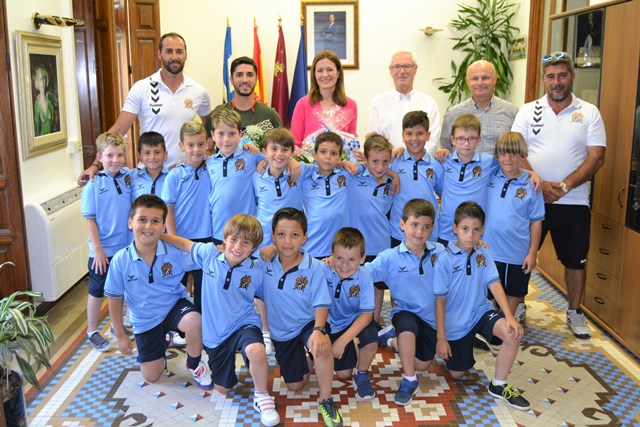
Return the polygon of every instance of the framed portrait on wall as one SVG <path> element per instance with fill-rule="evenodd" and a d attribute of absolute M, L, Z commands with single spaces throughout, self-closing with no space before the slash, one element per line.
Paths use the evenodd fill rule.
<path fill-rule="evenodd" d="M 308 62 L 307 66 L 310 67 L 314 57 L 322 50 L 331 50 L 337 54 L 341 61 L 343 68 L 348 69 L 359 69 L 358 55 L 359 43 L 359 23 L 358 0 L 301 0 L 301 6 L 306 35 L 305 36 Z"/>
<path fill-rule="evenodd" d="M 599 68 L 601 65 L 601 45 L 604 23 L 604 10 L 598 9 L 583 13 L 576 16 L 576 29 L 574 55 L 574 61 L 577 68 Z"/>
<path fill-rule="evenodd" d="M 67 138 L 65 101 L 64 96 L 62 50 L 60 37 L 43 35 L 35 33 L 16 31 L 17 64 L 19 85 L 19 100 L 21 120 L 23 157 L 25 159 L 49 152 L 66 146 Z"/>

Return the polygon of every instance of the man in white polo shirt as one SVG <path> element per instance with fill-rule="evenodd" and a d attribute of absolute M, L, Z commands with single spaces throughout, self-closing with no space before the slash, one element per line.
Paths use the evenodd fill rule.
<path fill-rule="evenodd" d="M 411 111 L 421 110 L 427 113 L 430 126 L 430 137 L 425 147 L 430 155 L 434 154 L 440 136 L 441 120 L 439 109 L 435 100 L 430 96 L 413 89 L 413 84 L 418 68 L 417 58 L 413 52 L 403 50 L 393 53 L 389 67 L 390 73 L 394 83 L 394 90 L 377 95 L 371 100 L 369 108 L 369 131 L 376 132 L 386 137 L 394 147 L 404 147 L 402 136 L 402 123 L 404 115 Z"/>
<path fill-rule="evenodd" d="M 521 167 L 528 169 L 533 169 L 543 181 L 542 187 L 545 203 L 545 215 L 541 244 L 549 231 L 557 256 L 564 266 L 568 295 L 567 324 L 578 338 L 591 338 L 591 331 L 580 308 L 586 281 L 585 267 L 589 244 L 590 220 L 589 198 L 590 194 L 590 179 L 604 163 L 606 136 L 604 125 L 597 107 L 576 97 L 572 92 L 575 76 L 573 60 L 566 52 L 556 52 L 542 57 L 543 81 L 546 93 L 543 97 L 523 106 L 517 114 L 512 129 L 523 134 L 529 149 L 528 158 Z"/>

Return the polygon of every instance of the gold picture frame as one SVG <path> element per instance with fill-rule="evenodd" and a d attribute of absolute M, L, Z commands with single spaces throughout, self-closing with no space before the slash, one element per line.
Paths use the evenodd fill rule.
<path fill-rule="evenodd" d="M 63 71 L 62 46 L 60 37 L 51 36 L 28 32 L 16 31 L 17 66 L 19 85 L 19 98 L 22 133 L 22 154 L 24 160 L 64 147 L 67 143 L 67 134 Z"/>
<path fill-rule="evenodd" d="M 305 28 L 305 39 L 307 51 L 307 67 L 310 68 L 312 62 L 317 53 L 326 49 L 334 51 L 338 56 L 344 69 L 359 69 L 359 15 L 358 0 L 301 0 L 301 11 Z"/>

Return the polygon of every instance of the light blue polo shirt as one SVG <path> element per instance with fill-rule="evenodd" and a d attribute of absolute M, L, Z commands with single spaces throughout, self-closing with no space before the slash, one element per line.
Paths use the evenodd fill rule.
<path fill-rule="evenodd" d="M 364 268 L 370 273 L 373 282 L 384 281 L 389 288 L 391 297 L 397 305 L 392 308 L 392 316 L 401 311 L 406 311 L 412 313 L 435 329 L 435 300 L 433 286 L 433 273 L 434 267 L 444 251 L 444 246 L 436 242 L 427 241 L 425 247 L 426 249 L 422 257 L 418 257 L 408 249 L 403 241 L 400 245 L 386 250 L 379 254 L 372 262 L 364 264 Z"/>
<path fill-rule="evenodd" d="M 367 255 L 375 255 L 390 247 L 390 238 L 391 228 L 387 215 L 391 208 L 393 197 L 390 193 L 391 189 L 391 178 L 387 176 L 382 184 L 378 184 L 376 178 L 371 175 L 368 168 L 361 173 L 355 176 L 348 188 L 349 224 L 361 231 L 365 239 L 365 249 Z"/>
<path fill-rule="evenodd" d="M 443 164 L 444 170 L 444 182 L 441 200 L 442 202 L 439 214 L 439 238 L 456 241 L 456 237 L 453 232 L 454 214 L 458 206 L 465 201 L 473 201 L 477 203 L 484 209 L 486 200 L 487 186 L 490 178 L 500 167 L 496 159 L 487 153 L 480 153 L 476 151 L 471 161 L 465 164 L 460 160 L 456 151 L 446 158 Z"/>
<path fill-rule="evenodd" d="M 430 156 L 424 149 L 424 157 L 416 161 L 415 157 L 411 156 L 405 150 L 400 158 L 395 159 L 390 166 L 391 170 L 397 173 L 400 179 L 400 193 L 394 196 L 390 218 L 391 232 L 391 236 L 398 240 L 403 240 L 405 236 L 400 227 L 400 221 L 402 218 L 402 212 L 405 205 L 408 201 L 418 198 L 427 200 L 432 204 L 436 212 L 436 218 L 434 218 L 434 225 L 430 240 L 436 242 L 439 234 L 437 224 L 438 201 L 435 194 L 442 194 L 443 176 L 443 171 L 442 164 Z"/>
<path fill-rule="evenodd" d="M 532 222 L 544 220 L 545 210 L 542 192 L 535 192 L 531 186 L 531 178 L 529 172 L 521 169 L 522 175 L 514 179 L 508 179 L 500 170 L 491 176 L 487 189 L 486 212 L 483 240 L 487 242 L 496 261 L 512 264 L 521 265 L 529 251 L 531 237 L 530 228 Z"/>
<path fill-rule="evenodd" d="M 297 337 L 308 323 L 315 321 L 315 309 L 329 309 L 331 302 L 322 262 L 313 258 L 310 254 L 303 252 L 303 257 L 299 265 L 285 272 L 277 255 L 270 261 L 262 264 L 264 271 L 264 283 L 262 293 L 258 292 L 257 296 L 264 300 L 267 309 L 269 325 L 272 339 L 279 341 L 286 341 Z"/>
<path fill-rule="evenodd" d="M 257 205 L 257 217 L 263 228 L 264 238 L 262 243 L 259 248 L 269 245 L 274 245 L 271 238 L 272 230 L 272 219 L 274 214 L 280 209 L 286 207 L 292 207 L 302 211 L 302 187 L 301 182 L 308 178 L 316 169 L 314 166 L 300 162 L 301 171 L 297 181 L 293 182 L 290 174 L 287 169 L 280 177 L 277 178 L 269 174 L 269 166 L 263 173 L 253 172 L 253 189 Z"/>
<path fill-rule="evenodd" d="M 494 308 L 487 298 L 489 286 L 499 281 L 499 275 L 492 257 L 488 249 L 483 247 L 476 249 L 470 254 L 456 246 L 455 241 L 450 241 L 445 251 L 436 264 L 434 275 L 433 291 L 436 297 L 446 297 L 445 324 L 447 340 L 457 340 L 468 334 L 486 312 Z"/>
<path fill-rule="evenodd" d="M 156 195 L 160 197 L 162 196 L 162 190 L 164 182 L 169 172 L 168 167 L 163 167 L 163 168 L 159 175 L 153 180 L 145 168 L 139 168 L 133 171 L 132 175 L 133 183 L 133 201 L 142 195 L 149 194 Z"/>
<path fill-rule="evenodd" d="M 131 323 L 135 334 L 139 334 L 149 330 L 160 324 L 166 317 L 179 299 L 187 298 L 185 287 L 180 283 L 186 271 L 193 270 L 197 268 L 191 261 L 189 254 L 159 240 L 153 262 L 150 267 L 138 254 L 135 248 L 135 242 L 130 243 L 127 247 L 119 251 L 113 258 L 110 263 L 105 286 L 105 295 L 109 297 L 123 297 L 129 307 Z"/>
<path fill-rule="evenodd" d="M 374 291 L 373 282 L 369 274 L 364 268 L 360 267 L 357 272 L 349 278 L 341 279 L 339 275 L 333 270 L 324 265 L 324 271 L 328 286 L 329 295 L 332 299 L 328 321 L 331 327 L 331 333 L 337 333 L 348 329 L 355 320 L 363 313 L 373 313 L 374 309 Z"/>
<path fill-rule="evenodd" d="M 93 181 L 89 181 L 83 189 L 81 204 L 81 212 L 84 219 L 95 219 L 97 226 L 101 245 L 107 257 L 111 257 L 130 243 L 132 237 L 127 225 L 131 206 L 132 186 L 131 170 L 123 167 L 115 176 L 103 171 L 96 174 Z M 89 257 L 93 258 L 95 254 L 93 242 L 89 238 Z"/>
<path fill-rule="evenodd" d="M 202 328 L 203 342 L 206 347 L 214 348 L 222 343 L 237 330 L 246 326 L 255 326 L 261 329 L 261 321 L 259 315 L 254 308 L 254 299 L 257 289 L 262 288 L 263 278 L 263 271 L 261 265 L 255 260 L 250 257 L 234 267 L 230 267 L 225 258 L 224 253 L 218 251 L 213 243 L 196 243 L 192 246 L 191 253 L 192 260 L 203 271 L 202 292 Z"/>
<path fill-rule="evenodd" d="M 320 175 L 316 170 L 306 179 L 302 181 L 303 197 L 303 204 L 308 224 L 308 239 L 304 246 L 305 250 L 314 257 L 324 257 L 330 255 L 333 237 L 338 230 L 349 225 L 348 196 L 348 188 L 353 178 L 351 174 L 342 168 L 337 168 L 328 176 Z"/>
<path fill-rule="evenodd" d="M 223 240 L 223 231 L 225 223 L 234 215 L 240 213 L 255 215 L 256 211 L 256 201 L 253 189 L 253 175 L 259 162 L 266 159 L 261 155 L 252 153 L 240 147 L 228 157 L 220 153 L 215 154 L 207 159 L 207 165 L 211 186 L 209 197 L 209 204 L 211 208 L 211 218 L 213 237 L 219 240 Z"/>
<path fill-rule="evenodd" d="M 196 169 L 185 163 L 180 164 L 170 171 L 164 183 L 162 191 L 162 197 L 166 204 L 173 206 L 177 235 L 190 239 L 211 238 L 211 226 L 209 204 L 210 183 L 208 177 L 205 161 Z"/>

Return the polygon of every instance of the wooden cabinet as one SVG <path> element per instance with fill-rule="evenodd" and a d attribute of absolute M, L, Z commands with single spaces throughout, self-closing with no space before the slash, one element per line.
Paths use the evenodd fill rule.
<path fill-rule="evenodd" d="M 591 240 L 587 266 L 587 276 L 583 304 L 585 311 L 633 352 L 640 357 L 640 245 L 640 233 L 628 225 L 628 218 L 631 211 L 627 207 L 630 189 L 630 175 L 635 176 L 636 172 L 629 173 L 639 159 L 633 159 L 634 122 L 640 96 L 638 86 L 640 63 L 640 33 L 634 23 L 640 22 L 640 1 L 628 1 L 606 7 L 601 67 L 600 101 L 599 106 L 607 132 L 607 146 L 604 165 L 594 178 L 593 186 Z M 565 292 L 564 269 L 556 259 L 554 250 L 549 237 L 539 252 L 538 269 L 557 286 Z"/>

